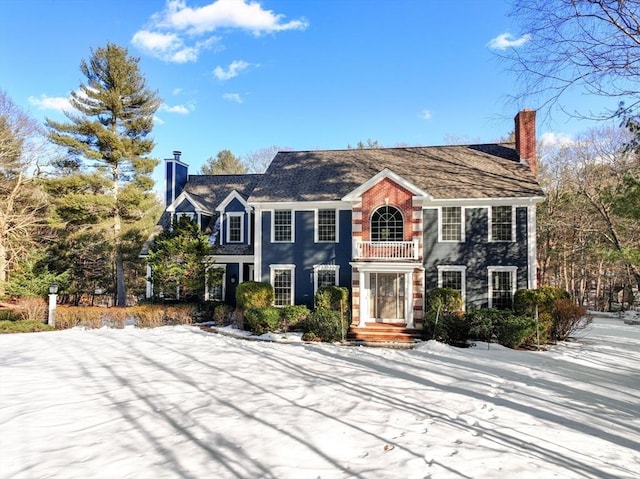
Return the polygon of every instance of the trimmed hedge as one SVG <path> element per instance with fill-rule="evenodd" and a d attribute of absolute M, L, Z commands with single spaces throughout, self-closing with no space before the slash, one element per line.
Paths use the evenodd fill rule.
<path fill-rule="evenodd" d="M 253 334 L 260 335 L 270 332 L 275 332 L 279 330 L 280 326 L 280 310 L 272 305 L 267 307 L 253 308 L 245 310 L 244 317 L 245 328 L 253 333 Z"/>
<path fill-rule="evenodd" d="M 535 331 L 535 320 L 526 316 L 514 314 L 511 310 L 500 310 L 493 308 L 489 309 L 473 309 L 464 314 L 457 314 L 445 313 L 440 315 L 436 324 L 436 313 L 430 311 L 425 317 L 425 339 L 433 339 L 456 346 L 464 345 L 470 340 L 478 340 L 490 342 L 494 341 L 506 347 L 516 348 L 523 344 Z"/>
<path fill-rule="evenodd" d="M 303 340 L 316 341 L 318 340 L 328 342 L 343 341 L 346 336 L 349 326 L 349 321 L 346 315 L 341 316 L 341 312 L 325 309 L 318 309 L 309 315 L 307 319 L 304 323 L 304 331 Z"/>
<path fill-rule="evenodd" d="M 320 287 L 316 293 L 315 298 L 315 310 L 327 310 L 340 311 L 342 306 L 342 311 L 349 311 L 348 296 L 348 288 L 339 286 L 329 285 Z"/>
<path fill-rule="evenodd" d="M 238 285 L 236 289 L 236 303 L 238 308 L 245 310 L 255 308 L 261 308 L 271 306 L 274 300 L 274 290 L 272 285 L 268 283 L 257 282 L 253 281 L 247 281 Z"/>
<path fill-rule="evenodd" d="M 453 313 L 463 311 L 463 304 L 462 297 L 459 291 L 448 288 L 437 288 L 430 291 L 427 295 L 428 310 L 435 313 L 440 309 L 440 313 Z"/>

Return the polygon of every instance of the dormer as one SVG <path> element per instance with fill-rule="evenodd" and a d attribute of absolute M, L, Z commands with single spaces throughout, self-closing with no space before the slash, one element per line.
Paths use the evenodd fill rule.
<path fill-rule="evenodd" d="M 215 213 L 208 209 L 196 198 L 185 191 L 182 191 L 178 196 L 166 209 L 167 212 L 171 214 L 171 218 L 172 224 L 174 219 L 186 216 L 198 224 L 201 230 L 204 231 L 209 225 Z"/>
<path fill-rule="evenodd" d="M 216 211 L 219 215 L 220 227 L 220 233 L 218 236 L 218 244 L 243 244 L 247 245 L 252 243 L 252 233 L 251 229 L 253 208 L 248 205 L 246 199 L 240 194 L 234 190 L 224 198 L 216 209 Z"/>

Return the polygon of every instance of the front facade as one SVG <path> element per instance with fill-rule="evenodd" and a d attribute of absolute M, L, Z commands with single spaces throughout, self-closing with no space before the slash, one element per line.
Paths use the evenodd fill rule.
<path fill-rule="evenodd" d="M 536 205 L 544 196 L 535 178 L 535 112 L 526 110 L 516 116 L 516 143 L 456 146 L 293 152 L 279 152 L 264 175 L 188 176 L 178 156 L 167 162 L 167 204 L 165 223 L 175 214 L 188 214 L 210 233 L 213 260 L 224 276 L 221 287 L 207 291 L 207 299 L 222 299 L 232 304 L 235 285 L 245 280 L 266 281 L 274 286 L 276 307 L 299 303 L 312 306 L 317 288 L 331 283 L 349 288 L 353 326 L 364 328 L 374 323 L 386 323 L 416 330 L 422 326 L 426 292 L 442 286 L 459 290 L 467 307 L 510 307 L 516 289 L 536 287 L 536 246 L 535 227 Z M 183 184 L 172 182 L 171 178 L 184 178 Z"/>

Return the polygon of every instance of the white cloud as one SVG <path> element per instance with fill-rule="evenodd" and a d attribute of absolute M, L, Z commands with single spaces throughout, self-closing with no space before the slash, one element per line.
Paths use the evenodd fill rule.
<path fill-rule="evenodd" d="M 166 122 L 159 117 L 154 115 L 153 120 L 155 125 L 162 125 Z"/>
<path fill-rule="evenodd" d="M 36 107 L 41 110 L 52 110 L 61 112 L 73 110 L 68 97 L 48 97 L 44 94 L 39 97 L 30 96 L 28 99 L 28 102 Z"/>
<path fill-rule="evenodd" d="M 421 118 L 425 120 L 430 120 L 432 117 L 432 112 L 429 110 L 426 109 L 421 112 L 420 117 Z"/>
<path fill-rule="evenodd" d="M 546 132 L 541 135 L 539 140 L 542 146 L 555 146 L 559 147 L 568 146 L 574 143 L 574 141 L 569 135 L 562 133 Z"/>
<path fill-rule="evenodd" d="M 222 98 L 228 101 L 235 102 L 240 104 L 244 102 L 240 94 L 236 93 L 226 93 L 222 95 Z"/>
<path fill-rule="evenodd" d="M 191 8 L 187 6 L 185 0 L 169 0 L 165 10 L 154 16 L 159 27 L 184 31 L 192 35 L 200 34 L 214 31 L 221 28 L 235 28 L 249 31 L 255 35 L 287 30 L 305 30 L 309 23 L 304 19 L 294 20 L 286 22 L 284 14 L 277 14 L 270 10 L 264 10 L 258 2 L 242 0 L 219 0 L 203 6 Z"/>
<path fill-rule="evenodd" d="M 206 36 L 219 29 L 237 29 L 251 32 L 254 36 L 286 30 L 305 30 L 309 23 L 304 19 L 285 21 L 284 14 L 277 14 L 270 10 L 264 10 L 259 3 L 249 0 L 218 0 L 203 6 L 195 7 L 188 7 L 185 0 L 168 0 L 164 11 L 153 14 L 149 25 L 135 33 L 132 39 L 133 45 L 150 55 L 168 62 L 183 63 L 196 61 L 201 51 L 210 48 L 221 40 L 220 36 Z"/>
<path fill-rule="evenodd" d="M 132 39 L 133 45 L 148 54 L 154 57 L 168 62 L 179 63 L 195 62 L 201 50 L 209 47 L 216 42 L 218 38 L 212 37 L 200 42 L 196 42 L 193 46 L 187 46 L 182 39 L 176 33 L 160 33 L 146 30 L 142 30 L 135 33 Z"/>
<path fill-rule="evenodd" d="M 503 33 L 490 40 L 487 45 L 490 49 L 503 50 L 510 48 L 520 47 L 526 43 L 531 39 L 531 34 L 525 34 L 518 38 L 514 38 L 514 36 L 510 33 Z"/>
<path fill-rule="evenodd" d="M 227 80 L 237 76 L 240 72 L 248 68 L 250 65 L 249 63 L 239 60 L 241 61 L 233 61 L 226 70 L 219 66 L 214 69 L 213 73 L 218 79 L 223 80 Z"/>
<path fill-rule="evenodd" d="M 160 109 L 169 113 L 174 113 L 184 115 L 190 114 L 188 113 L 193 110 L 193 107 L 191 106 L 180 105 L 170 106 L 166 104 L 162 104 Z"/>

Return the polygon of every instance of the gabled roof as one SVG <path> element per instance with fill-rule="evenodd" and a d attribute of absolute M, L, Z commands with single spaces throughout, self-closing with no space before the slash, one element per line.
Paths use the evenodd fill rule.
<path fill-rule="evenodd" d="M 427 193 L 418 188 L 409 181 L 408 181 L 387 168 L 385 168 L 376 175 L 342 198 L 345 201 L 352 201 L 362 196 L 362 194 L 384 179 L 388 179 L 405 188 L 415 196 L 424 197 L 422 198 L 432 199 L 432 197 Z"/>
<path fill-rule="evenodd" d="M 234 191 L 246 201 L 255 187 L 263 176 L 262 174 L 243 174 L 241 175 L 189 175 L 184 191 L 210 211 L 215 211 L 218 206 Z"/>
<path fill-rule="evenodd" d="M 166 211 L 174 213 L 177 207 L 185 201 L 189 202 L 192 205 L 196 212 L 203 212 L 211 214 L 212 213 L 203 203 L 200 199 L 200 197 L 196 197 L 191 195 L 186 191 L 182 191 L 178 197 L 173 201 L 173 203 L 166 208 Z"/>
<path fill-rule="evenodd" d="M 543 197 L 544 193 L 527 165 L 521 163 L 513 143 L 498 144 L 422 147 L 279 152 L 271 163 L 261 182 L 256 186 L 248 202 L 336 201 L 341 199 L 387 168 L 436 199 L 507 198 Z"/>

